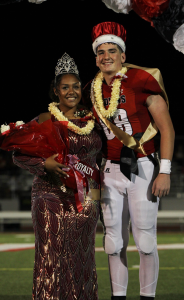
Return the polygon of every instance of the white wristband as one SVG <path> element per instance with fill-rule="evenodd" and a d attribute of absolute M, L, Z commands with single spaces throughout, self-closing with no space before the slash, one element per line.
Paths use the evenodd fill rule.
<path fill-rule="evenodd" d="M 167 159 L 161 159 L 160 164 L 160 169 L 159 173 L 170 174 L 171 172 L 171 161 Z"/>

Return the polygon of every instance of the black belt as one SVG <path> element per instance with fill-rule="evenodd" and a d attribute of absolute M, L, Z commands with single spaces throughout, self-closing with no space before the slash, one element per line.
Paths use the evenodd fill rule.
<path fill-rule="evenodd" d="M 120 164 L 120 161 L 112 160 L 111 159 L 111 163 L 118 164 Z"/>
<path fill-rule="evenodd" d="M 131 180 L 130 172 L 136 175 L 138 175 L 138 168 L 137 161 L 132 164 L 131 158 L 125 158 L 124 156 L 123 161 L 124 162 L 113 160 L 111 160 L 111 163 L 118 164 L 120 165 L 120 169 L 123 174 L 130 180 Z M 147 156 L 148 158 L 154 165 L 156 167 L 158 164 L 157 160 L 156 160 L 151 154 Z"/>
<path fill-rule="evenodd" d="M 150 155 L 145 156 L 148 157 L 148 158 L 154 165 L 155 166 L 159 165 L 158 164 L 157 160 L 150 154 Z M 119 166 L 121 162 L 120 161 L 112 160 L 110 162 L 115 164 L 119 164 Z"/>
<path fill-rule="evenodd" d="M 138 170 L 137 157 L 135 156 L 135 152 L 131 149 L 125 146 L 123 146 L 121 150 L 120 161 L 112 160 L 111 159 L 111 163 L 119 164 L 120 166 L 120 170 L 131 182 L 131 173 L 138 175 Z M 152 155 L 148 155 L 149 160 L 156 166 L 158 163 L 154 158 Z M 138 133 L 133 136 L 138 140 L 142 137 L 143 133 Z"/>

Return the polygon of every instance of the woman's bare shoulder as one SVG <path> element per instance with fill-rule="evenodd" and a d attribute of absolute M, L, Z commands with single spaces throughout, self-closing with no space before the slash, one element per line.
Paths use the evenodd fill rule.
<path fill-rule="evenodd" d="M 45 112 L 47 113 L 41 113 L 39 116 L 39 123 L 43 123 L 43 122 L 48 120 L 51 119 L 51 113 L 49 112 Z"/>

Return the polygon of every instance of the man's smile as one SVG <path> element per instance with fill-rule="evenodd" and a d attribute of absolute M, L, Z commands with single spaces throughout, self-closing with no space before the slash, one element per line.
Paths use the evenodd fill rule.
<path fill-rule="evenodd" d="M 113 62 L 102 62 L 103 65 L 108 65 L 113 64 Z"/>

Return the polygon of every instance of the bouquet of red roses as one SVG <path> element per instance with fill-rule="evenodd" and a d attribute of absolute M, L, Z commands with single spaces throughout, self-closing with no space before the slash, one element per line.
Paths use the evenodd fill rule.
<path fill-rule="evenodd" d="M 7 151 L 11 151 L 14 150 L 27 155 L 39 157 L 46 158 L 58 153 L 59 155 L 55 158 L 59 163 L 64 164 L 70 167 L 70 169 L 67 173 L 70 177 L 66 179 L 61 178 L 62 183 L 68 187 L 73 189 L 75 194 L 75 198 L 83 202 L 84 200 L 83 188 L 86 188 L 86 192 L 88 192 L 88 182 L 86 177 L 83 172 L 79 171 L 75 166 L 79 159 L 73 155 L 69 155 L 69 146 L 67 126 L 67 122 L 64 121 L 60 122 L 52 122 L 51 119 L 39 124 L 34 120 L 30 122 L 25 124 L 21 121 L 7 125 L 1 125 L 0 144 L 0 148 Z"/>

